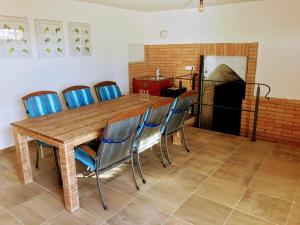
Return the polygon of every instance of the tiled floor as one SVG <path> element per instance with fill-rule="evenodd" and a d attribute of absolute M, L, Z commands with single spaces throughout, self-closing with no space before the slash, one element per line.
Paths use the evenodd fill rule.
<path fill-rule="evenodd" d="M 244 138 L 221 134 L 193 128 L 187 129 L 191 153 L 187 153 L 182 146 L 170 146 L 173 165 L 166 168 L 162 167 L 155 149 L 147 151 L 142 155 L 142 164 L 147 180 L 147 184 L 140 184 L 141 191 L 136 191 L 127 164 L 103 176 L 105 196 L 109 205 L 109 211 L 104 211 L 101 205 L 94 178 L 78 178 L 79 191 L 81 208 L 72 214 L 64 210 L 62 199 L 62 191 L 57 183 L 52 158 L 48 156 L 40 162 L 40 170 L 33 169 L 35 182 L 26 187 L 20 184 L 15 171 L 16 156 L 14 152 L 2 153 L 0 157 L 0 224 L 7 225 L 21 224 L 30 225 L 40 224 L 75 225 L 95 225 L 99 224 L 112 225 L 127 225 L 131 224 L 144 225 L 150 224 L 179 225 L 195 224 L 208 225 L 300 225 L 300 149 L 260 141 L 253 143 Z M 82 166 L 78 165 L 78 172 L 82 171 Z"/>

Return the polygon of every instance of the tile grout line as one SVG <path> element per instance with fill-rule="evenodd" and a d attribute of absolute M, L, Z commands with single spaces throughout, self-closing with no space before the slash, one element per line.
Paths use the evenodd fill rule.
<path fill-rule="evenodd" d="M 242 142 L 235 147 L 234 151 L 231 152 L 223 161 L 219 161 L 220 163 L 220 165 L 216 167 L 214 171 L 213 171 L 208 175 L 206 174 L 207 177 L 193 190 L 195 191 L 189 192 L 189 194 L 182 203 L 181 205 L 176 208 L 177 209 L 173 211 L 175 212 L 170 215 L 173 216 L 174 216 L 176 212 L 190 197 L 195 194 L 197 195 L 196 192 L 205 182 L 210 176 L 211 178 L 213 173 L 214 174 L 225 162 L 238 148 L 245 140 L 243 140 Z M 211 201 L 211 200 L 206 198 L 206 199 Z M 202 175 L 204 175 L 203 173 Z M 214 200 L 213 202 L 215 202 Z"/>
<path fill-rule="evenodd" d="M 249 183 L 246 188 L 244 192 L 234 206 L 233 209 L 225 221 L 223 225 L 227 225 L 226 224 L 229 220 L 235 209 L 236 210 L 240 210 L 237 207 L 243 198 L 246 193 L 249 189 L 249 188 L 253 182 L 255 178 L 263 166 L 266 161 L 272 153 L 273 149 L 274 151 L 275 146 L 275 144 L 270 151 L 261 164 L 257 170 Z M 254 218 L 258 218 L 261 219 L 261 218 L 255 215 L 247 214 L 253 216 Z M 268 222 L 270 222 L 274 224 L 276 224 L 272 222 L 265 219 L 262 219 Z"/>
<path fill-rule="evenodd" d="M 138 199 L 137 196 L 132 196 L 132 199 L 125 204 L 124 206 L 119 209 L 114 213 L 107 218 L 106 218 L 104 222 L 106 223 L 107 221 L 120 212 L 132 202 L 136 200 L 142 201 L 142 202 L 151 207 L 154 208 L 153 206 L 152 206 L 148 203 L 144 201 Z M 160 178 L 156 179 L 156 181 L 146 189 L 148 190 L 156 184 L 160 182 L 165 177 L 168 175 L 180 166 L 190 158 L 192 156 L 188 156 L 184 161 L 179 164 L 174 166 L 174 168 L 173 168 L 165 174 Z M 111 188 L 123 194 L 125 193 L 121 191 L 110 186 L 109 187 Z M 157 209 L 157 210 L 166 214 L 167 215 L 168 215 L 167 219 L 171 216 L 160 209 Z M 149 158 L 153 160 L 159 161 L 161 164 L 161 161 L 159 160 L 154 159 L 151 157 L 147 157 Z M 150 177 L 154 179 L 156 178 L 149 176 Z M 162 169 L 166 169 L 168 168 L 163 168 L 162 166 Z M 172 165 L 167 165 L 169 166 L 173 165 L 171 164 Z M 127 193 L 124 194 L 128 195 Z M 148 156 L 144 156 L 146 157 Z M 106 185 L 108 185 L 107 183 Z"/>
<path fill-rule="evenodd" d="M 298 190 L 300 187 L 300 178 L 297 184 L 297 188 L 295 193 L 294 194 L 292 203 L 290 209 L 287 219 L 287 220 L 285 224 L 286 225 L 288 224 L 290 217 L 292 213 L 293 208 L 295 204 L 295 201 Z"/>

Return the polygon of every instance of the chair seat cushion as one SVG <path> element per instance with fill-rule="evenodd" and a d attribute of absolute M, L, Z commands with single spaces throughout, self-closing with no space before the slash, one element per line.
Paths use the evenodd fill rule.
<path fill-rule="evenodd" d="M 94 171 L 96 168 L 95 159 L 97 150 L 99 146 L 98 141 L 93 141 L 89 143 L 75 148 L 75 159 L 77 160 L 87 167 L 91 169 L 91 171 Z"/>
<path fill-rule="evenodd" d="M 85 150 L 80 147 L 76 147 L 75 150 L 75 159 L 82 163 L 84 165 L 89 168 L 93 171 L 96 169 L 96 166 L 94 158 L 91 157 Z"/>
<path fill-rule="evenodd" d="M 133 147 L 137 148 L 138 153 L 140 153 L 150 148 L 156 144 L 158 144 L 160 142 L 161 136 L 160 132 L 156 132 L 158 133 L 155 133 L 148 137 L 139 141 L 140 142 L 135 142 L 135 146 Z"/>

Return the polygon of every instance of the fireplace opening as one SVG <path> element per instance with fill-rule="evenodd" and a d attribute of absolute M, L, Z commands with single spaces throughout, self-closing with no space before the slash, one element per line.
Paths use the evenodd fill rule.
<path fill-rule="evenodd" d="M 200 102 L 201 106 L 200 125 L 201 128 L 212 130 L 219 132 L 236 135 L 240 134 L 242 107 L 242 102 L 245 97 L 246 82 L 245 82 L 247 67 L 247 57 L 232 57 L 206 56 L 201 58 L 203 58 L 202 65 L 203 73 L 201 86 L 199 87 L 201 99 Z"/>

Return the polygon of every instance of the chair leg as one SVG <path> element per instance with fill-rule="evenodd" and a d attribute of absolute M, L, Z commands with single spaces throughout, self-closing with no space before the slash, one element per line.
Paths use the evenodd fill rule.
<path fill-rule="evenodd" d="M 190 152 L 189 146 L 188 146 L 185 134 L 185 131 L 184 126 L 181 130 L 182 135 L 185 147 L 187 152 Z"/>
<path fill-rule="evenodd" d="M 132 156 L 130 161 L 131 167 L 132 172 L 134 180 L 136 187 L 137 190 L 140 190 L 137 182 L 136 177 L 134 166 L 134 161 L 133 163 L 134 159 L 133 161 L 133 156 Z"/>
<path fill-rule="evenodd" d="M 162 141 L 161 139 L 159 144 L 160 148 L 160 154 L 162 162 L 164 168 L 166 168 L 165 159 L 163 153 L 162 145 Z"/>
<path fill-rule="evenodd" d="M 98 171 L 97 173 L 98 170 L 96 169 L 96 174 L 97 186 L 100 197 L 102 201 L 104 210 L 108 210 L 108 206 L 104 198 L 104 196 L 101 185 L 99 175 Z"/>
<path fill-rule="evenodd" d="M 168 136 L 169 135 L 165 134 L 165 147 L 167 158 L 167 159 L 170 165 L 172 163 L 170 157 L 168 149 Z"/>
<path fill-rule="evenodd" d="M 55 167 L 58 181 L 59 185 L 62 186 L 62 180 L 61 173 L 59 165 L 57 152 L 57 148 L 53 147 L 52 150 L 53 148 L 53 155 L 55 163 Z"/>
<path fill-rule="evenodd" d="M 39 160 L 40 154 L 39 156 L 40 147 L 37 142 L 36 145 L 36 168 L 39 168 Z"/>
<path fill-rule="evenodd" d="M 140 160 L 139 153 L 136 153 L 136 156 L 138 167 L 140 174 L 141 177 L 144 184 L 146 183 L 146 179 L 144 177 L 143 172 L 141 166 Z"/>

